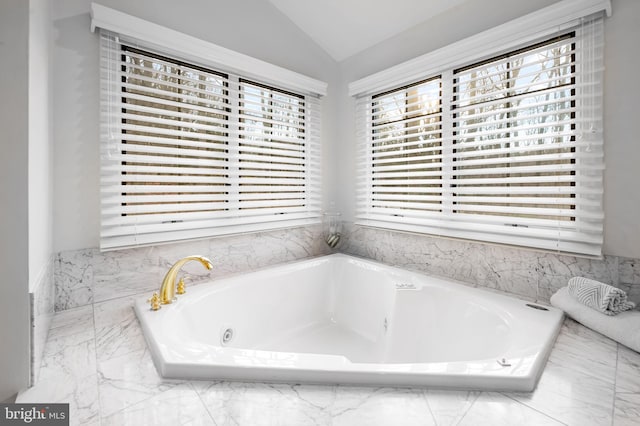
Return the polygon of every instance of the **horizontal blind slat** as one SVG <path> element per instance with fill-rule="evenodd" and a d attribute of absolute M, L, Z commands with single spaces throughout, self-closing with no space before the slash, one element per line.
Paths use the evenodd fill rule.
<path fill-rule="evenodd" d="M 588 254 L 596 254 L 602 241 L 602 181 L 603 161 L 601 108 L 602 44 L 598 38 L 603 26 L 601 20 L 583 24 L 558 38 L 475 64 L 461 64 L 434 76 L 439 85 L 428 100 L 417 92 L 412 84 L 356 99 L 357 149 L 357 193 L 356 212 L 359 223 L 390 228 Z M 583 67 L 585 57 L 590 64 Z"/>
<path fill-rule="evenodd" d="M 253 230 L 278 228 L 319 219 L 320 211 L 320 101 L 312 96 L 303 96 L 243 80 L 226 73 L 195 66 L 138 48 L 130 49 L 119 43 L 113 35 L 103 32 L 101 36 L 100 71 L 101 99 L 101 247 L 111 248 L 179 239 Z"/>

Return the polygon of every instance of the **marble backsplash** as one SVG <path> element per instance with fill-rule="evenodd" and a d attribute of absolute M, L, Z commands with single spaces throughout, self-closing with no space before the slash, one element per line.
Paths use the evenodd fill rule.
<path fill-rule="evenodd" d="M 176 261 L 186 256 L 195 254 L 208 256 L 215 266 L 211 271 L 205 270 L 199 262 L 190 262 L 183 267 L 187 286 L 210 279 L 253 270 L 270 265 L 331 253 L 321 235 L 322 225 L 309 226 L 256 233 L 222 237 L 190 242 L 103 252 L 96 248 L 60 252 L 57 256 L 55 272 L 56 291 L 55 310 L 60 311 L 148 291 L 149 295 L 158 290 L 165 274 Z"/>
<path fill-rule="evenodd" d="M 543 303 L 548 303 L 550 296 L 573 276 L 584 276 L 617 286 L 627 291 L 631 300 L 640 303 L 640 260 L 605 255 L 602 259 L 591 259 L 537 251 L 372 228 L 344 223 L 342 241 L 333 251 L 354 255 L 375 260 L 391 265 L 454 279 L 470 285 L 498 290 Z M 55 281 L 56 287 L 55 310 L 59 311 L 141 293 L 157 291 L 164 275 L 174 262 L 187 255 L 200 254 L 210 257 L 215 265 L 212 271 L 205 271 L 197 261 L 184 266 L 187 286 L 210 279 L 253 270 L 267 266 L 330 253 L 330 249 L 324 241 L 321 225 L 311 226 L 151 247 L 112 251 L 101 253 L 97 248 L 59 252 L 55 264 Z"/>
<path fill-rule="evenodd" d="M 478 287 L 484 287 L 510 293 L 528 299 L 548 304 L 552 294 L 567 283 L 572 276 L 583 276 L 616 286 L 626 291 L 630 299 L 640 306 L 640 260 L 606 255 L 601 259 L 591 259 L 512 247 L 433 237 L 424 235 L 366 227 L 344 223 L 343 239 L 337 251 L 379 261 L 386 264 L 454 279 Z"/>

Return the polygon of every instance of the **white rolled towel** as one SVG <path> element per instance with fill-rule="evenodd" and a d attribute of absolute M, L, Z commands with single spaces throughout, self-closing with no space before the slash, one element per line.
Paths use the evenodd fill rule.
<path fill-rule="evenodd" d="M 640 353 L 640 311 L 630 311 L 622 312 L 615 316 L 606 316 L 593 309 L 582 304 L 570 295 L 567 287 L 564 287 L 559 290 L 551 297 L 550 301 L 553 306 L 563 310 L 570 317 L 584 325 L 630 348 Z"/>
<path fill-rule="evenodd" d="M 612 286 L 593 280 L 582 277 L 572 277 L 568 283 L 568 291 L 571 296 L 581 303 L 604 314 L 612 316 L 624 311 L 632 309 L 636 306 L 634 303 L 627 300 L 627 294 L 622 290 Z"/>

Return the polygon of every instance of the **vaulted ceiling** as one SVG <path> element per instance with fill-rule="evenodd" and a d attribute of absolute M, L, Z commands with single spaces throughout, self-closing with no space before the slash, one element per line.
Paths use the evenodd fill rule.
<path fill-rule="evenodd" d="M 337 61 L 341 61 L 378 43 L 461 4 L 467 0 L 290 0 L 268 0 L 300 28 Z"/>

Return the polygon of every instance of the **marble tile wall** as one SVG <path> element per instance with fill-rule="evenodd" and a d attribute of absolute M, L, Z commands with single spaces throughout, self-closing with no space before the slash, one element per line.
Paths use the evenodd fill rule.
<path fill-rule="evenodd" d="M 550 296 L 573 276 L 583 276 L 617 286 L 628 292 L 630 299 L 640 305 L 640 260 L 609 256 L 598 260 L 523 249 L 441 238 L 359 226 L 345 222 L 342 242 L 332 251 L 350 254 L 380 261 L 387 264 L 446 277 L 472 285 L 506 292 L 531 300 L 548 303 Z M 253 270 L 274 264 L 327 254 L 332 252 L 324 242 L 321 225 L 174 244 L 101 253 L 97 248 L 62 252 L 57 255 L 55 271 L 56 295 L 55 310 L 59 311 L 157 289 L 165 273 L 176 260 L 191 254 L 202 254 L 211 257 L 215 266 L 212 272 L 205 271 L 198 263 L 187 264 L 184 268 L 188 285 L 223 276 Z"/>
<path fill-rule="evenodd" d="M 207 256 L 213 261 L 214 267 L 212 271 L 207 271 L 197 262 L 188 263 L 184 268 L 187 286 L 214 278 L 252 270 L 271 265 L 330 253 L 321 236 L 321 225 L 303 227 L 216 238 L 205 240 L 150 247 L 111 251 L 102 253 L 96 248 L 60 252 L 57 256 L 55 267 L 56 297 L 55 310 L 60 311 L 141 293 L 147 291 L 157 291 L 165 274 L 174 262 L 188 255 L 197 254 Z"/>
<path fill-rule="evenodd" d="M 640 304 L 640 260 L 609 256 L 599 260 L 517 248 L 440 238 L 360 226 L 345 222 L 343 239 L 337 251 L 372 259 L 391 265 L 450 278 L 475 286 L 493 289 L 510 293 L 526 299 L 546 303 L 554 292 L 565 285 L 572 276 L 582 276 L 617 286 L 628 292 L 630 300 Z"/>
<path fill-rule="evenodd" d="M 55 256 L 51 256 L 47 264 L 43 267 L 34 287 L 34 291 L 29 294 L 31 307 L 31 374 L 30 383 L 33 385 L 38 379 L 43 354 L 52 319 L 55 312 L 55 294 L 54 271 Z"/>

